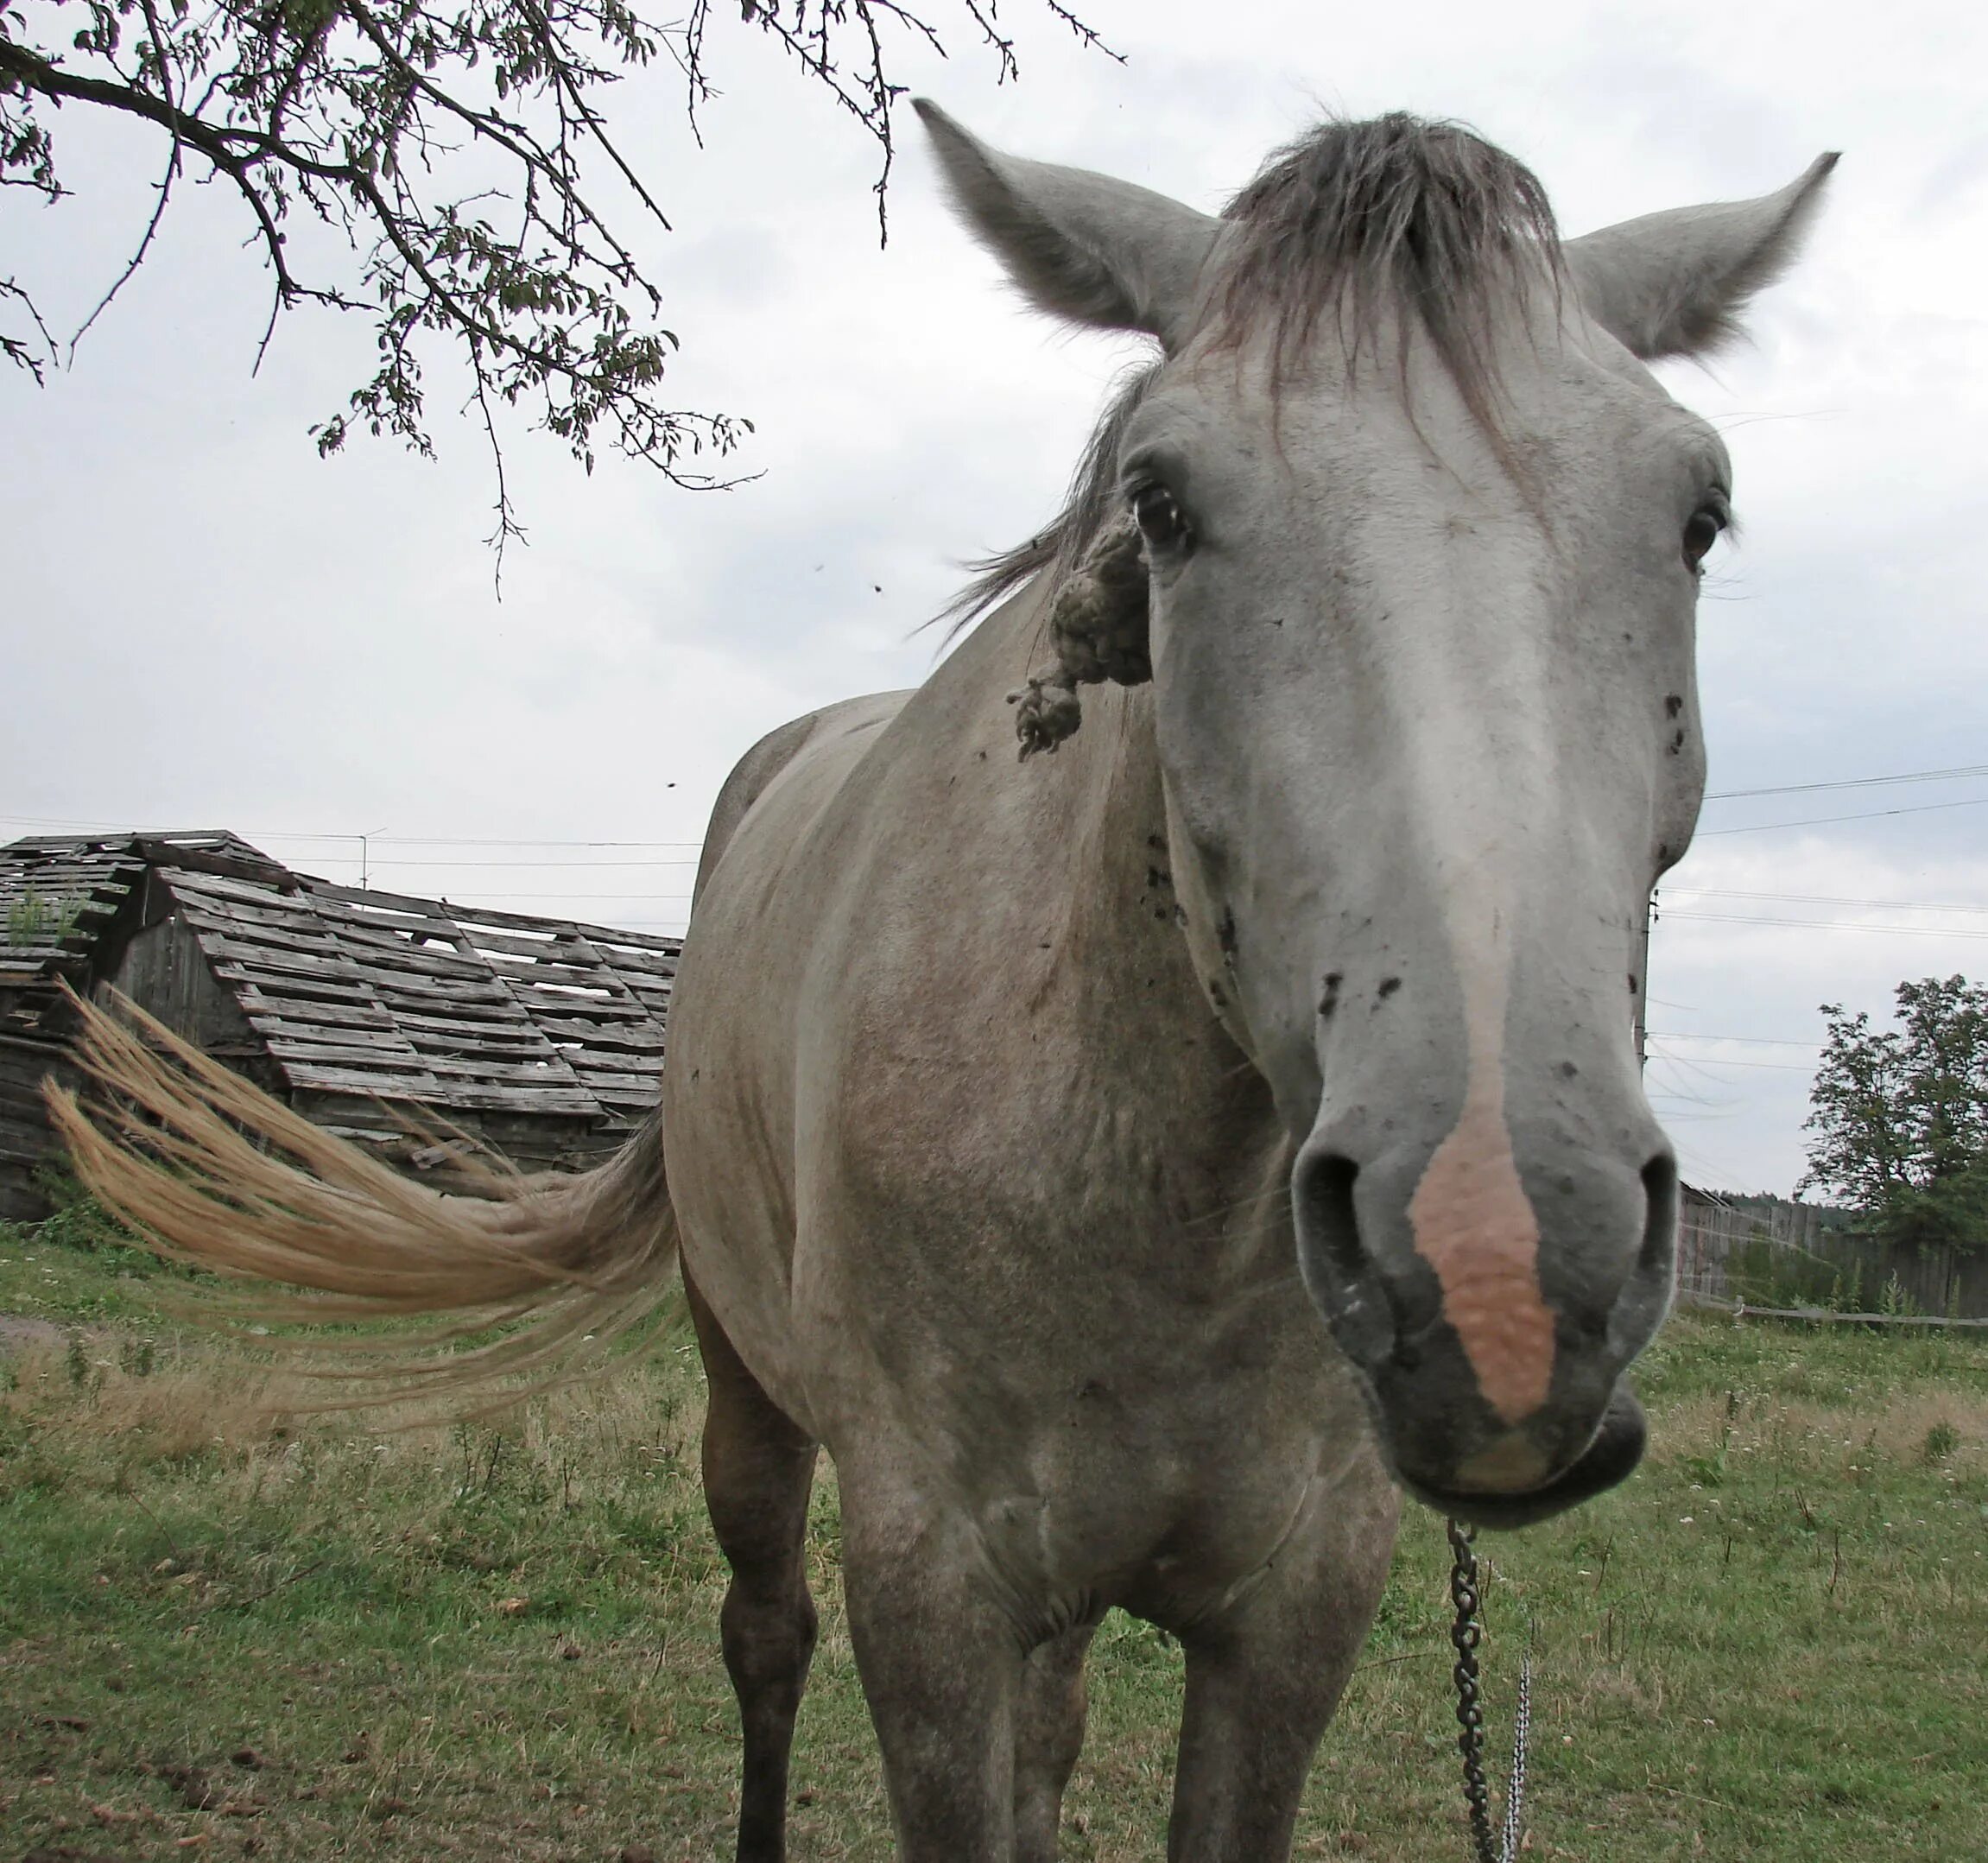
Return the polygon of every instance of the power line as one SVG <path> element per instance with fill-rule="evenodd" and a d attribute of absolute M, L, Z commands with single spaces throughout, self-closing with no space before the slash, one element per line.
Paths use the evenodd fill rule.
<path fill-rule="evenodd" d="M 1936 912 L 1988 913 L 1988 903 L 1976 904 L 1820 896 L 1781 892 L 1751 891 L 1686 887 L 1664 887 L 1663 894 L 1702 898 L 1743 900 L 1783 903 L 1801 903 L 1858 909 L 1904 909 Z"/>
<path fill-rule="evenodd" d="M 1804 827 L 1988 805 L 1988 796 L 1936 803 L 1858 813 L 1825 818 L 1803 818 L 1800 820 L 1700 831 L 1698 838 L 1766 832 L 1777 829 Z"/>
<path fill-rule="evenodd" d="M 1677 911 L 1663 912 L 1662 921 L 1686 921 L 1772 928 L 1819 929 L 1969 940 L 1988 939 L 1988 928 L 1884 925 L 1872 925 L 1843 921 Z"/>
<path fill-rule="evenodd" d="M 273 840 L 354 843 L 367 840 L 382 846 L 459 847 L 465 846 L 698 850 L 702 840 L 627 840 L 560 838 L 498 838 L 420 836 L 252 828 L 245 832 L 257 838 Z M 88 834 L 182 833 L 182 829 L 162 825 L 92 819 L 44 818 L 0 813 L 0 821 L 20 826 L 53 828 Z"/>
<path fill-rule="evenodd" d="M 690 903 L 693 896 L 689 894 L 674 895 L 632 892 L 568 891 L 548 892 L 487 890 L 478 900 L 453 897 L 444 903 L 467 907 L 481 904 L 502 909 L 501 902 L 522 900 L 624 900 L 655 903 Z"/>
<path fill-rule="evenodd" d="M 654 848 L 694 851 L 703 846 L 700 840 L 606 840 L 569 837 L 415 836 L 384 833 L 369 836 L 351 832 L 263 829 L 249 831 L 269 840 L 321 842 L 352 842 L 368 839 L 383 846 L 459 847 L 539 847 L 627 850 Z M 1858 777 L 1757 787 L 1707 794 L 1707 802 L 1774 795 L 1845 790 L 1918 783 L 1988 777 L 1988 763 Z M 166 825 L 0 814 L 0 822 L 84 833 L 177 833 Z M 1825 825 L 1891 814 L 1979 805 L 1988 798 L 1977 799 L 1801 821 L 1703 831 L 1706 834 L 1763 832 L 1779 827 Z"/>
<path fill-rule="evenodd" d="M 630 849 L 649 847 L 697 850 L 704 845 L 701 840 L 622 840 L 499 838 L 399 836 L 391 834 L 372 837 L 383 843 L 398 846 L 478 846 L 520 847 L 533 846 Z M 358 837 L 349 835 L 342 837 L 315 837 L 351 840 Z"/>
<path fill-rule="evenodd" d="M 1647 1031 L 1650 1039 L 1705 1041 L 1789 1047 L 1815 1048 L 1820 1044 L 1811 1041 L 1800 1041 L 1790 1038 L 1774 1038 L 1690 1031 L 1651 1030 Z"/>
<path fill-rule="evenodd" d="M 1934 781 L 1954 780 L 1988 776 L 1988 764 L 1906 772 L 1890 776 L 1878 776 L 1762 787 L 1708 794 L 1704 800 L 1710 802 L 1779 795 L 1845 789 Z"/>
<path fill-rule="evenodd" d="M 423 858 L 407 859 L 372 859 L 371 867 L 417 867 L 426 871 L 486 870 L 502 868 L 524 868 L 540 871 L 570 869 L 691 867 L 699 864 L 694 857 L 647 859 L 513 860 L 510 859 L 458 860 L 438 860 Z"/>

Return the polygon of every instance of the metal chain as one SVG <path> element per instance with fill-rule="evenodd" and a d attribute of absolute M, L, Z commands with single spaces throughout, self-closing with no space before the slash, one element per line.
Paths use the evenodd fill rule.
<path fill-rule="evenodd" d="M 1456 1714 L 1473 1855 L 1477 1863 L 1516 1863 L 1523 1833 L 1523 1811 L 1529 1716 L 1530 1651 L 1521 1670 L 1511 1769 L 1500 1845 L 1493 1840 L 1489 1791 L 1483 1765 L 1484 1731 L 1477 1651 L 1480 1640 L 1478 1574 L 1471 1530 L 1452 1518 L 1447 1523 L 1447 1539 L 1453 1556 L 1449 1591 L 1454 1616 L 1449 1634 L 1457 1656 L 1453 1673 L 1458 1700 Z"/>

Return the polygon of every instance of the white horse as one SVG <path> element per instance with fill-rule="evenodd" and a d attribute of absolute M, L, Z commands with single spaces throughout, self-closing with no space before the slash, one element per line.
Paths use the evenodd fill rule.
<path fill-rule="evenodd" d="M 1562 244 L 1534 177 L 1470 133 L 1403 117 L 1328 124 L 1278 155 L 1219 219 L 1099 175 L 1006 158 L 921 106 L 961 213 L 1038 304 L 1068 320 L 1149 333 L 1158 358 L 1107 414 L 1055 526 L 985 572 L 975 601 L 999 605 L 916 692 L 852 700 L 782 728 L 744 758 L 716 809 L 673 1009 L 659 1127 L 591 1178 L 527 1183 L 507 1205 L 441 1201 L 358 1158 L 210 1064 L 174 1073 L 99 1020 L 93 1053 L 171 1176 L 69 1117 L 79 1162 L 100 1194 L 193 1257 L 341 1294 L 352 1311 L 548 1304 L 567 1334 L 650 1298 L 678 1243 L 710 1385 L 704 1480 L 732 1580 L 722 1626 L 745 1733 L 739 1858 L 782 1857 L 788 1752 L 815 1630 L 801 1556 L 811 1471 L 826 1445 L 840 1482 L 848 1616 L 909 1863 L 1048 1863 L 1083 1728 L 1086 1643 L 1114 1604 L 1178 1635 L 1187 1675 L 1168 1855 L 1177 1863 L 1258 1863 L 1287 1856 L 1305 1774 L 1377 1605 L 1402 1490 L 1488 1526 L 1543 1518 L 1626 1475 L 1644 1434 L 1623 1373 L 1663 1315 L 1672 1279 L 1676 1169 L 1643 1093 L 1632 1041 L 1639 935 L 1652 882 L 1687 848 L 1703 788 L 1693 648 L 1700 562 L 1731 516 L 1726 451 L 1643 364 L 1710 348 L 1790 255 L 1833 158 L 1765 200 L 1655 215 Z M 277 1140 L 313 1176 L 256 1150 L 216 1111 Z"/>

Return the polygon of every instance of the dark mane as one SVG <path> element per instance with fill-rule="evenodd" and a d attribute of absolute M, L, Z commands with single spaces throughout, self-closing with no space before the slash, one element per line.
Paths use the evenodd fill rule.
<path fill-rule="evenodd" d="M 1162 364 L 1156 361 L 1136 367 L 1116 385 L 1073 473 L 1064 504 L 1051 523 L 1019 546 L 970 564 L 973 579 L 936 618 L 947 624 L 947 638 L 953 637 L 1034 578 L 1039 571 L 1054 567 L 1053 584 L 1059 584 L 1076 566 L 1118 500 L 1117 459 L 1124 430 L 1160 374 Z"/>
<path fill-rule="evenodd" d="M 1523 164 L 1462 126 L 1396 112 L 1366 121 L 1329 120 L 1276 154 L 1224 210 L 1230 228 L 1196 340 L 1230 349 L 1267 333 L 1273 394 L 1301 367 L 1329 315 L 1349 369 L 1387 318 L 1416 319 L 1471 414 L 1503 455 L 1508 453 L 1499 421 L 1496 314 L 1537 281 L 1558 282 L 1561 261 L 1557 226 L 1542 185 Z M 941 618 L 961 629 L 1048 567 L 1062 576 L 1076 565 L 1115 501 L 1117 440 L 1160 371 L 1154 363 L 1117 390 L 1086 447 L 1061 510 L 1049 526 L 1019 547 L 973 564 L 974 578 Z M 1407 351 L 1401 352 L 1405 395 Z"/>

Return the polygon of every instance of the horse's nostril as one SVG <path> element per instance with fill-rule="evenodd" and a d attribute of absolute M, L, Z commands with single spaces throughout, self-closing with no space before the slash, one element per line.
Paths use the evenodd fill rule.
<path fill-rule="evenodd" d="M 1399 1340 L 1400 1329 L 1390 1290 L 1362 1242 L 1355 1204 L 1355 1188 L 1360 1169 L 1351 1157 L 1323 1150 L 1302 1160 L 1294 1182 L 1294 1203 L 1306 1277 L 1342 1348 L 1371 1374 L 1387 1360 Z"/>
<path fill-rule="evenodd" d="M 1675 1157 L 1666 1150 L 1653 1156 L 1640 1173 L 1646 1200 L 1643 1236 L 1637 1266 L 1645 1272 L 1668 1270 L 1672 1259 L 1678 1213 L 1678 1173 Z"/>
<path fill-rule="evenodd" d="M 1364 1266 L 1354 1203 L 1354 1188 L 1359 1168 L 1354 1161 L 1339 1154 L 1321 1153 L 1307 1162 L 1301 1179 L 1301 1202 L 1313 1245 L 1335 1276 L 1349 1282 L 1362 1274 Z"/>

